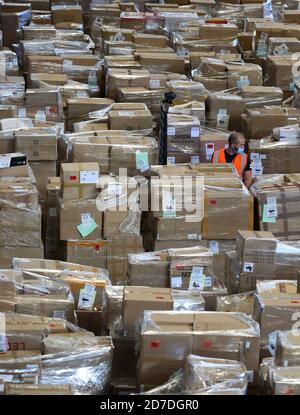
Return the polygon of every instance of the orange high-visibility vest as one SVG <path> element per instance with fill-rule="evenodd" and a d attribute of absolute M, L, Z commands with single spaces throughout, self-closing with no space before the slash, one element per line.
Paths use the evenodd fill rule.
<path fill-rule="evenodd" d="M 242 178 L 248 161 L 248 156 L 245 152 L 241 154 L 237 154 L 233 160 L 233 162 L 232 162 L 236 169 L 240 177 Z M 216 150 L 213 154 L 212 159 L 212 163 L 216 164 L 220 164 L 227 163 L 226 161 L 225 152 L 225 147 L 224 149 Z"/>

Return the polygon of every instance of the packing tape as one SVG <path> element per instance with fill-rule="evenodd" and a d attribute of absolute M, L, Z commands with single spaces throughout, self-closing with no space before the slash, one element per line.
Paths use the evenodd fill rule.
<path fill-rule="evenodd" d="M 67 241 L 67 246 L 71 246 L 73 247 L 80 246 L 95 247 L 99 246 L 102 247 L 106 247 L 107 245 L 107 241 L 102 241 L 102 240 L 98 242 L 96 241 Z"/>

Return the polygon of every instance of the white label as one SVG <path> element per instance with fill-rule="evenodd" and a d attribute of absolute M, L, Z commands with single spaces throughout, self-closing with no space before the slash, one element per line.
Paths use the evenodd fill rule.
<path fill-rule="evenodd" d="M 241 76 L 239 80 L 237 80 L 237 86 L 239 89 L 244 86 L 249 86 L 250 84 L 248 77 L 249 76 Z"/>
<path fill-rule="evenodd" d="M 84 224 L 89 224 L 91 221 L 91 214 L 89 213 L 82 213 L 81 216 L 81 223 Z"/>
<path fill-rule="evenodd" d="M 243 271 L 249 273 L 251 272 L 252 274 L 254 267 L 254 263 L 245 262 L 244 264 Z"/>
<path fill-rule="evenodd" d="M 284 43 L 280 45 L 275 47 L 274 50 L 274 55 L 288 55 L 289 51 L 288 46 Z"/>
<path fill-rule="evenodd" d="M 210 276 L 206 276 L 205 279 L 204 287 L 208 288 L 212 287 L 212 277 Z"/>
<path fill-rule="evenodd" d="M 172 277 L 171 280 L 171 288 L 181 288 L 182 286 L 182 277 L 180 276 L 176 277 Z"/>
<path fill-rule="evenodd" d="M 217 115 L 217 127 L 227 130 L 228 129 L 229 119 L 229 115 L 225 115 L 227 114 L 227 110 L 225 109 L 220 109 Z M 223 113 L 224 111 L 225 113 L 225 114 Z"/>
<path fill-rule="evenodd" d="M 96 184 L 98 180 L 98 175 L 99 175 L 98 171 L 80 171 L 80 183 L 83 184 Z"/>
<path fill-rule="evenodd" d="M 166 218 L 175 218 L 176 216 L 176 204 L 175 200 L 170 192 L 163 192 L 162 197 L 162 203 L 163 217 Z"/>
<path fill-rule="evenodd" d="M 177 49 L 177 55 L 181 56 L 185 56 L 189 54 L 189 50 L 186 48 L 182 46 L 179 46 Z"/>
<path fill-rule="evenodd" d="M 205 146 L 206 158 L 207 160 L 211 160 L 212 156 L 214 152 L 214 143 L 206 143 Z"/>
<path fill-rule="evenodd" d="M 254 373 L 253 370 L 248 370 L 247 372 L 247 376 L 248 382 L 253 382 L 254 377 Z"/>
<path fill-rule="evenodd" d="M 13 375 L 7 375 L 1 374 L 0 376 L 0 380 L 2 380 L 4 382 L 12 382 L 13 378 Z"/>
<path fill-rule="evenodd" d="M 95 299 L 96 293 L 95 286 L 91 284 L 86 284 L 83 289 L 80 290 L 80 292 L 78 304 L 78 309 L 87 309 L 91 310 L 93 307 Z"/>
<path fill-rule="evenodd" d="M 167 130 L 167 135 L 170 136 L 175 136 L 176 131 L 175 128 L 176 127 L 168 127 Z"/>
<path fill-rule="evenodd" d="M 72 66 L 72 62 L 73 61 L 69 60 L 64 59 L 63 62 L 63 70 L 65 67 L 69 67 Z"/>
<path fill-rule="evenodd" d="M 6 317 L 5 313 L 0 313 L 0 352 L 6 352 L 7 350 L 7 345 L 8 347 L 6 336 Z"/>
<path fill-rule="evenodd" d="M 260 161 L 260 154 L 258 153 L 250 153 L 250 159 L 254 161 L 255 160 Z"/>
<path fill-rule="evenodd" d="M 198 240 L 198 235 L 196 234 L 188 234 L 188 239 L 191 240 Z"/>
<path fill-rule="evenodd" d="M 120 32 L 119 32 L 114 35 L 110 36 L 110 41 L 124 41 L 125 39 L 124 35 Z"/>
<path fill-rule="evenodd" d="M 290 140 L 294 140 L 298 138 L 297 130 L 299 131 L 299 129 L 291 129 L 280 128 L 279 131 L 279 135 L 280 141 Z"/>
<path fill-rule="evenodd" d="M 276 197 L 267 197 L 267 205 L 266 210 L 267 216 L 271 218 L 275 218 L 278 216 L 278 212 L 277 207 Z"/>
<path fill-rule="evenodd" d="M 136 169 L 141 171 L 142 172 L 149 170 L 149 157 L 147 152 L 143 152 L 139 150 L 137 150 L 135 154 L 136 158 Z"/>
<path fill-rule="evenodd" d="M 260 159 L 263 160 L 267 158 L 267 155 L 265 154 L 260 154 Z"/>
<path fill-rule="evenodd" d="M 149 87 L 152 88 L 160 88 L 160 80 L 152 79 L 149 82 Z"/>
<path fill-rule="evenodd" d="M 55 106 L 47 106 L 46 105 L 45 110 L 46 115 L 52 115 L 57 113 L 57 110 Z"/>
<path fill-rule="evenodd" d="M 251 167 L 253 177 L 258 177 L 262 175 L 263 173 L 263 166 L 260 160 L 258 161 L 256 161 L 256 160 L 252 162 Z"/>
<path fill-rule="evenodd" d="M 272 356 L 275 356 L 277 340 L 277 337 L 278 331 L 274 331 L 268 335 L 268 349 Z"/>
<path fill-rule="evenodd" d="M 196 138 L 200 137 L 200 128 L 198 127 L 192 127 L 191 130 L 191 136 L 192 138 Z"/>
<path fill-rule="evenodd" d="M 219 109 L 218 113 L 220 114 L 218 115 L 225 116 L 227 115 L 227 109 Z"/>
<path fill-rule="evenodd" d="M 18 108 L 18 118 L 25 118 L 27 117 L 26 108 Z"/>
<path fill-rule="evenodd" d="M 209 241 L 209 247 L 210 251 L 214 254 L 219 254 L 219 245 L 218 241 L 214 240 L 210 240 L 212 241 Z"/>
<path fill-rule="evenodd" d="M 10 167 L 11 158 L 9 157 L 0 157 L 0 168 L 6 168 Z"/>
<path fill-rule="evenodd" d="M 127 111 L 123 110 L 125 111 L 118 111 L 118 115 L 120 116 L 133 117 L 135 116 L 135 112 L 133 111 Z"/>
<path fill-rule="evenodd" d="M 122 184 L 116 183 L 111 183 L 109 184 L 108 185 L 107 192 L 109 196 L 113 196 L 115 195 L 120 196 L 123 192 L 123 188 Z"/>
<path fill-rule="evenodd" d="M 285 359 L 283 362 L 283 366 L 286 367 L 288 367 L 288 360 Z"/>
<path fill-rule="evenodd" d="M 54 318 L 58 318 L 65 319 L 66 315 L 65 316 L 65 311 L 63 310 L 54 310 L 53 315 Z"/>
<path fill-rule="evenodd" d="M 199 164 L 200 162 L 199 156 L 191 156 L 191 164 Z"/>
<path fill-rule="evenodd" d="M 38 110 L 35 115 L 35 121 L 44 122 L 46 121 L 46 115 L 45 111 L 39 110 Z"/>
<path fill-rule="evenodd" d="M 79 89 L 76 93 L 76 96 L 79 97 L 87 97 L 88 95 L 89 94 L 85 91 L 81 91 Z"/>
<path fill-rule="evenodd" d="M 205 283 L 205 275 L 203 275 L 203 267 L 194 267 L 193 266 L 189 284 L 189 290 L 203 290 Z"/>
<path fill-rule="evenodd" d="M 176 164 L 176 158 L 174 157 L 167 157 L 167 164 Z"/>

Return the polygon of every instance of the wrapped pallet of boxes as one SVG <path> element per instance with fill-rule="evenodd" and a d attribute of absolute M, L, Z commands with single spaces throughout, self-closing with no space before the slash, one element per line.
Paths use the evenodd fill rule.
<path fill-rule="evenodd" d="M 216 303 L 218 295 L 226 295 L 227 291 L 224 285 L 213 275 L 212 268 L 212 253 L 205 248 L 199 247 L 192 247 L 194 248 L 170 249 L 167 250 L 167 257 L 170 263 L 169 268 L 169 284 L 172 288 L 180 290 L 188 290 L 192 292 L 199 292 L 205 300 L 205 309 L 209 311 L 214 311 L 216 308 Z"/>
<path fill-rule="evenodd" d="M 169 376 L 181 367 L 189 354 L 194 354 L 206 357 L 238 360 L 243 362 L 250 374 L 255 376 L 251 376 L 256 383 L 256 374 L 259 364 L 259 327 L 257 323 L 242 313 L 200 312 L 185 312 L 167 311 L 163 312 L 151 311 L 145 311 L 141 331 L 141 344 L 138 368 L 138 383 L 148 389 L 159 385 L 167 380 Z M 176 349 L 177 353 L 171 352 Z"/>
<path fill-rule="evenodd" d="M 245 395 L 247 390 L 248 382 L 248 375 L 244 363 L 233 360 L 220 359 L 205 357 L 194 355 L 189 355 L 185 361 L 184 376 L 184 390 L 191 392 L 189 393 L 211 394 L 222 395 L 222 394 Z"/>
<path fill-rule="evenodd" d="M 299 216 L 298 212 L 299 202 L 299 188 L 297 183 L 290 182 L 274 183 L 266 181 L 262 181 L 257 183 L 253 189 L 253 193 L 258 202 L 259 228 L 264 231 L 271 231 L 275 237 L 282 240 L 299 240 Z"/>
<path fill-rule="evenodd" d="M 49 282 L 46 277 L 34 273 L 29 275 L 20 271 L 4 270 L 1 274 L 0 284 L 6 289 L 10 283 L 15 285 L 14 293 L 10 295 L 5 296 L 5 291 L 1 291 L 1 296 L 0 300 L 2 312 L 11 311 L 21 314 L 26 314 L 50 317 L 60 317 L 73 322 L 74 300 L 69 287 L 64 281 L 53 281 Z"/>
<path fill-rule="evenodd" d="M 140 286 L 144 285 L 154 287 L 167 288 L 169 285 L 168 269 L 169 263 L 165 258 L 160 255 L 160 251 L 156 251 L 152 252 L 149 252 L 133 254 L 128 254 L 128 273 L 129 285 Z"/>
<path fill-rule="evenodd" d="M 279 367 L 286 366 L 292 367 L 300 365 L 300 349 L 299 336 L 292 331 L 285 330 L 287 331 L 280 331 L 277 333 L 277 337 L 275 357 L 275 364 Z"/>
<path fill-rule="evenodd" d="M 26 275 L 26 272 L 46 277 L 54 277 L 69 285 L 71 291 L 74 298 L 75 307 L 78 309 L 78 304 L 80 295 L 80 291 L 84 288 L 86 284 L 94 286 L 96 294 L 93 305 L 95 310 L 100 310 L 102 306 L 105 287 L 111 284 L 107 270 L 103 268 L 54 260 L 42 260 L 23 258 L 14 258 L 12 262 L 13 268 L 17 270 L 22 270 Z"/>
<path fill-rule="evenodd" d="M 300 140 L 297 139 L 297 135 L 299 130 L 297 127 L 295 130 L 286 128 L 277 128 L 272 131 L 279 131 L 281 137 L 279 141 L 274 138 L 276 137 L 257 140 L 250 140 L 249 147 L 250 157 L 252 161 L 258 169 L 255 173 L 258 176 L 262 174 L 273 174 L 296 173 L 299 171 L 298 162 L 297 162 L 300 151 Z M 296 134 L 296 139 L 288 137 L 289 131 Z M 283 139 L 285 135 L 287 139 Z"/>
<path fill-rule="evenodd" d="M 15 135 L 15 150 L 26 155 L 37 181 L 37 188 L 45 200 L 46 198 L 46 189 L 49 176 L 56 176 L 57 145 L 57 134 L 54 128 L 31 128 L 24 130 L 18 130 Z"/>
<path fill-rule="evenodd" d="M 261 336 L 261 346 L 268 344 L 270 335 L 275 331 L 280 330 L 291 330 L 296 321 L 292 319 L 295 313 L 299 313 L 300 303 L 300 295 L 296 293 L 267 293 L 255 294 L 254 305 L 254 311 L 253 318 L 260 324 Z"/>
<path fill-rule="evenodd" d="M 109 180 L 109 176 L 106 182 L 106 176 L 102 176 L 100 179 L 101 192 L 97 200 L 97 206 L 98 210 L 103 212 L 103 239 L 118 238 L 127 238 L 140 236 L 141 232 L 141 218 L 142 212 L 140 206 L 140 196 L 142 189 L 148 189 L 148 184 L 147 179 L 141 178 L 138 180 L 132 177 L 127 179 L 127 184 L 122 178 Z"/>
<path fill-rule="evenodd" d="M 63 112 L 61 96 L 60 92 L 57 88 L 53 87 L 48 90 L 40 89 L 30 89 L 26 90 L 25 96 L 26 110 L 28 116 L 37 120 L 41 122 L 49 121 L 56 122 L 63 122 L 64 117 Z"/>
<path fill-rule="evenodd" d="M 258 108 L 266 106 L 274 105 L 281 106 L 283 98 L 283 91 L 279 88 L 275 87 L 259 86 L 260 87 L 254 86 L 241 86 L 241 95 L 245 101 L 245 105 L 246 109 L 251 108 Z"/>
<path fill-rule="evenodd" d="M 197 117 L 188 115 L 170 114 L 169 113 L 167 121 L 167 152 L 168 162 L 173 164 L 178 163 L 184 163 L 191 162 L 197 156 L 199 161 L 200 141 L 200 123 Z"/>
<path fill-rule="evenodd" d="M 148 87 L 150 79 L 150 72 L 146 69 L 141 70 L 127 69 L 123 69 L 109 68 L 106 74 L 106 95 L 108 98 L 116 100 L 118 95 L 118 89 L 126 87 Z"/>
<path fill-rule="evenodd" d="M 0 76 L 0 103 L 6 105 L 20 105 L 20 106 L 24 105 L 25 91 L 25 82 L 23 77 L 15 76 Z"/>
<path fill-rule="evenodd" d="M 240 96 L 227 93 L 216 92 L 214 93 L 209 93 L 206 103 L 206 117 L 209 122 L 211 127 L 219 127 L 225 129 L 241 131 L 241 116 L 244 112 L 245 106 L 244 100 Z"/>
<path fill-rule="evenodd" d="M 273 395 L 300 395 L 300 372 L 298 366 L 293 367 L 275 366 L 273 358 L 265 358 L 262 362 L 260 368 L 260 379 L 261 377 L 260 386 L 264 394 Z"/>

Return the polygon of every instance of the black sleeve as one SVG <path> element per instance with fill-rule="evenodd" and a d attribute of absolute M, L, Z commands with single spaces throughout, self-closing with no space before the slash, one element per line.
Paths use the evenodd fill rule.
<path fill-rule="evenodd" d="M 250 157 L 248 154 L 248 158 L 247 163 L 245 169 L 245 171 L 251 171 L 251 164 Z"/>

